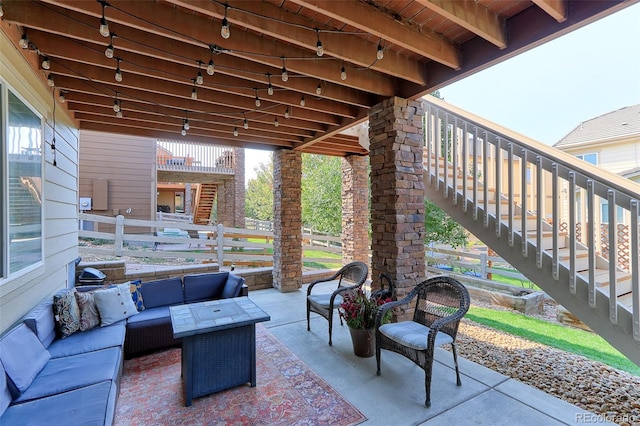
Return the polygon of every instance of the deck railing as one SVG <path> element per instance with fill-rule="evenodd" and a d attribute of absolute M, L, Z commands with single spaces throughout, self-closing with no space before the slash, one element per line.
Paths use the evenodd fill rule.
<path fill-rule="evenodd" d="M 163 171 L 183 171 L 209 173 L 233 174 L 235 161 L 234 154 L 234 148 L 200 143 L 159 140 L 157 143 L 157 152 L 156 157 L 157 165 L 157 169 Z"/>
<path fill-rule="evenodd" d="M 436 99 L 425 102 L 425 184 L 444 198 L 438 201 L 443 209 L 457 211 L 470 232 L 494 241 L 483 241 L 511 263 L 514 256 L 520 256 L 519 264 L 525 267 L 524 258 L 534 263 L 528 275 L 536 275 L 535 270 L 550 266 L 552 281 L 537 283 L 540 287 L 558 292 L 567 284 L 568 293 L 575 294 L 578 286 L 587 286 L 588 304 L 593 308 L 607 300 L 609 322 L 616 324 L 623 309 L 625 319 L 632 313 L 633 339 L 640 341 L 640 230 L 639 225 L 640 203 L 640 185 L 545 145 L 503 128 Z"/>

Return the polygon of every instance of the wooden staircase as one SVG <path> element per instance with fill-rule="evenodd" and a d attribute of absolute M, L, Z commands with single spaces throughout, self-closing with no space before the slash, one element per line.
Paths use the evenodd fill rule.
<path fill-rule="evenodd" d="M 203 183 L 199 183 L 194 202 L 194 224 L 209 224 L 213 207 L 216 199 L 217 189 L 217 184 Z"/>
<path fill-rule="evenodd" d="M 424 181 L 426 196 L 523 274 L 634 362 L 640 366 L 640 227 L 640 186 L 583 162 L 572 156 L 536 142 L 438 100 L 430 98 L 425 104 L 426 136 Z M 617 210 L 622 210 L 628 227 L 628 238 L 619 238 L 616 225 Z M 600 211 L 602 200 L 608 201 L 610 224 L 600 227 L 596 213 Z M 603 257 L 603 245 L 617 248 Z M 617 260 L 622 252 L 630 260 L 624 264 Z M 606 236 L 594 230 L 605 229 Z"/>

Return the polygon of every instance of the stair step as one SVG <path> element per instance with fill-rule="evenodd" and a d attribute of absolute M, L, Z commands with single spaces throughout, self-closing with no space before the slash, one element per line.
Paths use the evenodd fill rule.
<path fill-rule="evenodd" d="M 616 278 L 616 292 L 618 296 L 631 292 L 631 274 L 624 272 L 618 272 Z M 609 282 L 609 270 L 599 268 L 595 270 L 595 276 L 596 286 L 606 292 L 608 292 Z M 587 282 L 589 278 L 588 271 L 578 273 L 578 275 Z"/>
<path fill-rule="evenodd" d="M 633 312 L 633 295 L 630 291 L 629 293 L 624 294 L 617 297 L 618 303 L 623 306 L 631 312 L 632 310 Z"/>
<path fill-rule="evenodd" d="M 542 231 L 542 240 L 541 245 L 543 250 L 551 250 L 553 247 L 553 233 L 549 231 Z M 559 248 L 566 248 L 567 240 L 566 242 L 567 232 L 560 232 L 558 235 Z M 537 243 L 537 232 L 534 228 L 533 230 L 527 229 L 527 240 L 533 243 Z"/>
<path fill-rule="evenodd" d="M 589 255 L 588 250 L 576 250 L 576 271 L 586 271 L 589 267 Z M 565 264 L 568 268 L 570 264 L 570 248 L 559 248 L 558 253 L 559 261 Z M 552 249 L 544 250 L 551 256 L 553 255 Z"/>

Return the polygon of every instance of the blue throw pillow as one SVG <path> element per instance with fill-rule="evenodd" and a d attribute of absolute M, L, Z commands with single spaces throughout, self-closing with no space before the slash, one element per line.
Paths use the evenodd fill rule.
<path fill-rule="evenodd" d="M 139 312 L 144 310 L 145 308 L 142 293 L 141 294 L 142 283 L 140 279 L 136 280 L 130 282 L 130 290 L 132 299 L 136 307 Z"/>
<path fill-rule="evenodd" d="M 222 298 L 230 298 L 237 297 L 240 293 L 242 284 L 244 283 L 244 278 L 238 276 L 233 274 L 229 274 L 221 295 Z"/>
<path fill-rule="evenodd" d="M 24 392 L 31 384 L 34 379 L 44 367 L 50 359 L 50 355 L 35 334 L 23 323 L 18 326 L 5 335 L 0 341 L 0 359 L 8 376 L 20 393 Z"/>

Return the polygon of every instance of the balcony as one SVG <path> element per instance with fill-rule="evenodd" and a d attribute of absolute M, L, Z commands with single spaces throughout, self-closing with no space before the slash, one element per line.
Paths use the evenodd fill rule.
<path fill-rule="evenodd" d="M 198 143 L 161 140 L 157 142 L 156 161 L 156 167 L 159 182 L 199 182 L 217 180 L 211 175 L 217 175 L 219 181 L 234 176 L 234 149 L 230 147 Z"/>

